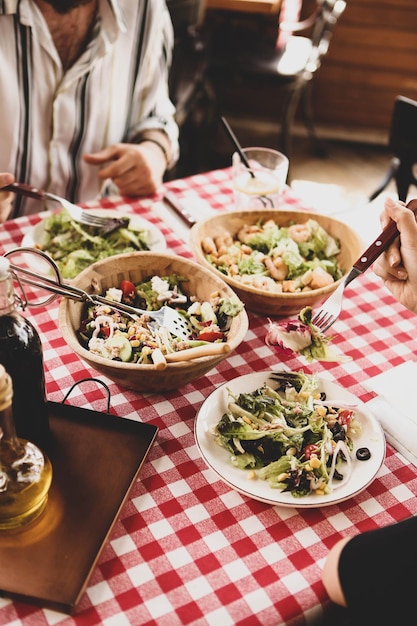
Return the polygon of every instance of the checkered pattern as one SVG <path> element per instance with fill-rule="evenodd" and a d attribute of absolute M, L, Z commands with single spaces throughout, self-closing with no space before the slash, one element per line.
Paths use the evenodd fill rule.
<path fill-rule="evenodd" d="M 270 368 L 279 362 L 278 356 L 264 344 L 266 318 L 250 313 L 250 327 L 245 341 L 231 356 L 203 378 L 180 389 L 163 395 L 147 395 L 126 391 L 99 375 L 111 388 L 113 414 L 156 424 L 160 430 L 156 441 L 94 571 L 84 595 L 72 618 L 0 597 L 0 624 L 33 626 L 49 624 L 122 626 L 131 624 L 145 626 L 208 625 L 271 626 L 309 623 L 322 614 L 328 601 L 321 580 L 321 568 L 329 547 L 340 537 L 381 526 L 417 513 L 417 470 L 388 445 L 386 459 L 375 481 L 359 495 L 338 505 L 316 509 L 299 510 L 263 504 L 234 492 L 206 467 L 198 452 L 193 435 L 194 420 L 201 403 L 217 386 L 237 376 Z M 334 326 L 334 348 L 353 357 L 351 362 L 307 365 L 296 358 L 283 359 L 290 368 L 317 372 L 344 386 L 366 401 L 370 396 L 361 386 L 362 381 L 413 357 L 416 351 L 415 317 L 393 300 L 370 271 L 347 288 L 341 318 Z M 60 402 L 74 382 L 92 374 L 63 341 L 57 325 L 57 306 L 28 312 L 43 338 L 48 398 Z M 218 210 L 231 207 L 230 171 L 222 170 L 169 183 L 165 186 L 181 197 L 200 196 Z M 152 215 L 150 200 L 105 199 L 101 205 L 139 214 L 160 227 L 172 252 L 192 256 L 168 226 Z M 41 218 L 36 215 L 5 224 L 0 231 L 0 252 L 19 245 L 22 235 Z M 75 389 L 70 399 L 71 404 L 105 411 L 103 388 L 86 382 Z M 302 208 L 288 189 L 283 196 L 286 205 Z"/>

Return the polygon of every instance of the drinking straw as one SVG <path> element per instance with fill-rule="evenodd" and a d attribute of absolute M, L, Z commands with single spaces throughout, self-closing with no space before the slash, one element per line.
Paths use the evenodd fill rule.
<path fill-rule="evenodd" d="M 245 166 L 248 170 L 252 178 L 255 178 L 255 174 L 252 170 L 248 160 L 237 138 L 226 119 L 222 116 L 220 119 L 231 141 Z"/>

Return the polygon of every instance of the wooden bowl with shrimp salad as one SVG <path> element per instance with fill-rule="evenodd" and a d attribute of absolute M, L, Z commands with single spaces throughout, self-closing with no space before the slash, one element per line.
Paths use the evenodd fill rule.
<path fill-rule="evenodd" d="M 265 315 L 282 317 L 296 315 L 306 306 L 316 306 L 328 297 L 336 288 L 363 250 L 363 243 L 355 231 L 345 223 L 326 215 L 303 211 L 282 209 L 278 210 L 240 211 L 223 212 L 196 224 L 191 229 L 190 242 L 194 255 L 201 264 L 228 283 L 243 302 L 248 310 Z M 332 252 L 333 268 L 337 265 L 337 273 L 335 277 L 321 267 L 311 268 L 295 279 L 284 259 L 293 258 L 289 251 L 293 245 L 305 251 L 314 232 L 314 245 L 322 240 L 317 224 L 337 243 L 336 255 L 333 241 L 326 241 L 326 251 Z M 287 229 L 280 234 L 290 235 L 293 242 L 288 243 L 286 235 L 284 243 L 266 235 L 268 224 L 273 228 Z M 309 251 L 316 259 L 312 263 L 317 264 L 318 255 Z M 261 244 L 258 248 L 260 232 Z M 251 273 L 255 269 L 260 273 Z M 267 244 L 263 241 L 265 235 Z"/>

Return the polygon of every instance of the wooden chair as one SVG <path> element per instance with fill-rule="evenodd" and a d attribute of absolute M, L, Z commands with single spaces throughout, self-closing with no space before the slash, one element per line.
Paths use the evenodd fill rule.
<path fill-rule="evenodd" d="M 292 3 L 298 3 L 298 0 L 283 0 L 278 30 L 276 21 L 273 30 L 260 19 L 252 17 L 246 25 L 237 21 L 235 27 L 224 33 L 222 37 L 213 38 L 214 44 L 210 56 L 209 76 L 213 83 L 218 100 L 217 108 L 222 109 L 222 95 L 218 88 L 219 80 L 237 83 L 251 82 L 255 91 L 262 80 L 270 85 L 283 87 L 285 96 L 282 102 L 280 119 L 281 123 L 281 137 L 279 149 L 290 157 L 293 125 L 298 106 L 302 105 L 304 120 L 317 152 L 322 153 L 322 148 L 317 139 L 314 126 L 311 99 L 311 90 L 313 79 L 321 65 L 323 59 L 328 52 L 333 29 L 344 11 L 347 3 L 343 0 L 317 0 L 314 12 L 306 18 L 296 21 L 287 21 L 285 17 Z"/>
<path fill-rule="evenodd" d="M 417 186 L 417 179 L 412 168 L 417 167 L 417 102 L 406 97 L 398 96 L 395 100 L 391 122 L 388 146 L 393 155 L 386 174 L 378 187 L 370 196 L 369 201 L 374 200 L 388 185 L 393 180 L 395 181 L 399 199 L 405 202 L 411 185 Z"/>

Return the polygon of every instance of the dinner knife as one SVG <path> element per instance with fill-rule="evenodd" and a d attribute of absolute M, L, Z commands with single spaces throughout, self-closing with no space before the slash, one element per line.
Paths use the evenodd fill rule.
<path fill-rule="evenodd" d="M 196 220 L 191 214 L 181 203 L 174 194 L 170 192 L 166 192 L 163 197 L 163 201 L 170 206 L 181 219 L 189 226 L 193 226 L 196 222 Z"/>

